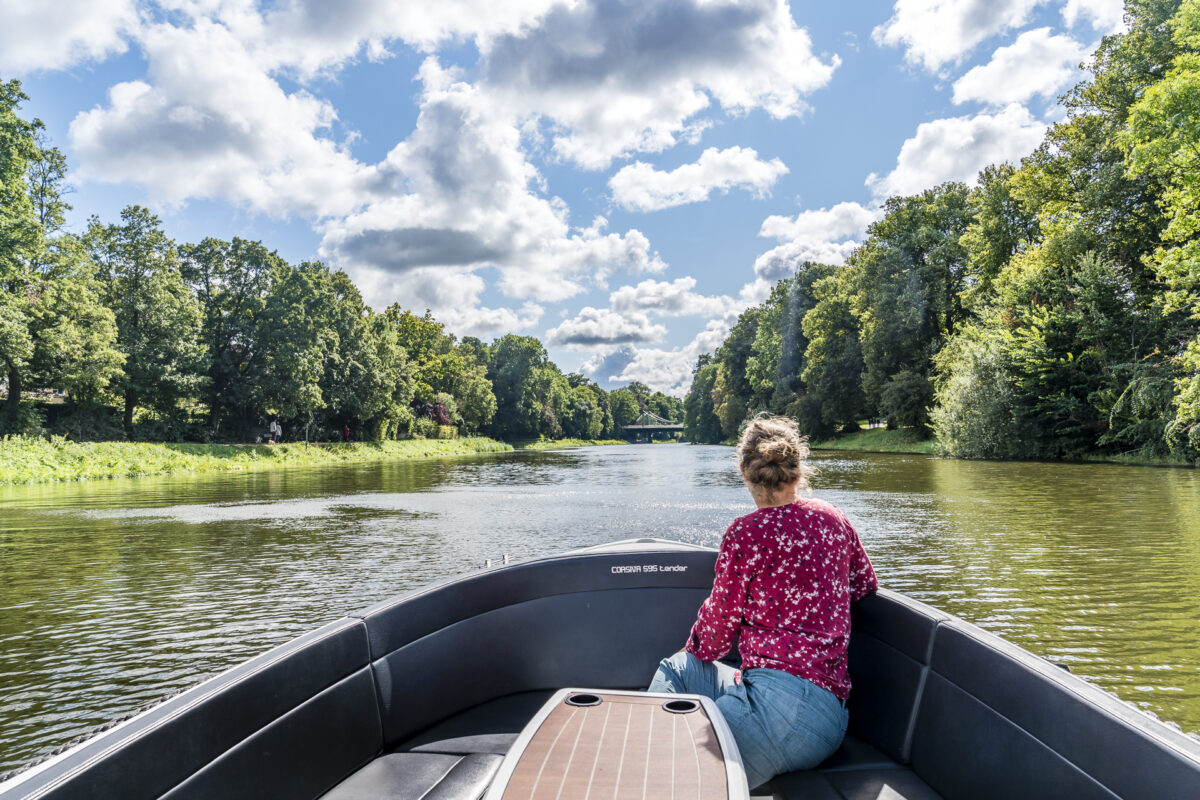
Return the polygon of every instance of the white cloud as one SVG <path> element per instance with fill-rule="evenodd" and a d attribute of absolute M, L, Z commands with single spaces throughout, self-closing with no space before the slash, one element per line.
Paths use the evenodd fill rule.
<path fill-rule="evenodd" d="M 603 348 L 580 367 L 580 371 L 598 381 L 613 384 L 622 384 L 634 381 L 646 383 L 652 390 L 681 397 L 687 392 L 692 380 L 692 370 L 700 354 L 712 352 L 722 344 L 739 315 L 738 311 L 728 310 L 722 316 L 712 320 L 686 346 L 670 349 L 638 347 L 631 345 Z"/>
<path fill-rule="evenodd" d="M 1124 0 L 1067 0 L 1062 12 L 1063 18 L 1067 25 L 1073 27 L 1083 19 L 1088 19 L 1093 28 L 1104 33 L 1119 33 L 1127 30 L 1124 18 Z"/>
<path fill-rule="evenodd" d="M 434 52 L 440 45 L 475 39 L 483 41 L 501 34 L 517 34 L 531 25 L 561 0 L 443 0 L 421 3 L 410 0 L 347 0 L 335 3 L 324 0 L 281 0 L 272 4 L 253 0 L 158 0 L 158 5 L 190 24 L 203 20 L 222 23 L 253 52 L 261 66 L 271 72 L 282 70 L 304 81 L 334 73 L 363 55 L 374 62 L 388 57 L 391 43 L 398 40 L 423 52 Z"/>
<path fill-rule="evenodd" d="M 957 63 L 978 44 L 994 35 L 1024 24 L 1034 8 L 1048 0 L 896 0 L 891 18 L 873 30 L 872 38 L 879 45 L 904 45 L 906 61 L 924 66 L 927 70 L 936 71 L 947 63 Z"/>
<path fill-rule="evenodd" d="M 798 213 L 796 217 L 770 216 L 762 224 L 759 235 L 779 240 L 783 243 L 761 255 L 755 260 L 755 272 L 759 279 L 772 282 L 793 275 L 803 263 L 810 262 L 839 265 L 857 248 L 868 226 L 880 217 L 880 211 L 854 202 L 842 202 L 828 209 L 808 210 Z"/>
<path fill-rule="evenodd" d="M 1050 97 L 1065 85 L 1080 77 L 1077 65 L 1090 53 L 1088 48 L 1067 35 L 1052 35 L 1049 26 L 1022 33 L 1011 46 L 997 48 L 988 64 L 974 67 L 953 84 L 953 103 L 958 104 L 970 101 L 979 101 L 996 107 L 1021 102 L 1035 95 Z"/>
<path fill-rule="evenodd" d="M 624 314 L 636 314 L 655 313 L 668 316 L 716 315 L 724 313 L 734 301 L 726 296 L 712 297 L 699 294 L 693 291 L 697 282 L 690 275 L 671 281 L 644 280 L 636 285 L 623 286 L 610 294 L 610 305 L 614 311 Z"/>
<path fill-rule="evenodd" d="M 480 306 L 479 298 L 487 286 L 482 277 L 469 271 L 434 268 L 418 268 L 398 274 L 370 266 L 358 266 L 349 268 L 348 274 L 362 293 L 366 303 L 378 311 L 394 303 L 417 313 L 429 308 L 449 331 L 461 336 L 470 335 L 487 338 L 497 334 L 532 329 L 544 315 L 544 307 L 531 302 L 524 303 L 519 309 Z"/>
<path fill-rule="evenodd" d="M 703 151 L 697 162 L 683 165 L 669 172 L 656 170 L 652 165 L 640 161 L 622 168 L 609 180 L 614 202 L 628 210 L 653 211 L 707 200 L 713 191 L 727 192 L 732 188 L 743 188 L 758 197 L 766 196 L 777 179 L 789 171 L 781 160 L 761 161 L 754 149 L 735 146 L 724 150 L 709 148 Z"/>
<path fill-rule="evenodd" d="M 877 197 L 915 194 L 946 181 L 973 182 L 982 168 L 990 164 L 1018 160 L 1033 151 L 1040 143 L 1047 126 L 1035 118 L 1021 105 L 1013 104 L 996 113 L 943 119 L 919 125 L 915 136 L 907 140 L 902 147 L 895 167 L 887 176 L 869 175 L 865 183 Z"/>
<path fill-rule="evenodd" d="M 84 179 L 142 184 L 156 204 L 177 204 L 192 198 L 218 198 L 245 205 L 256 211 L 276 215 L 297 214 L 314 217 L 346 213 L 358 205 L 369 172 L 328 135 L 338 116 L 332 105 L 305 92 L 287 93 L 262 70 L 244 46 L 223 26 L 203 20 L 190 30 L 161 24 L 144 30 L 141 43 L 149 64 L 149 80 L 118 83 L 109 90 L 109 106 L 79 113 L 70 125 L 69 136 Z"/>
<path fill-rule="evenodd" d="M 521 117 L 545 119 L 554 153 L 589 169 L 603 169 L 615 158 L 638 152 L 661 152 L 710 123 L 693 118 L 715 101 L 726 113 L 740 114 L 759 109 L 778 119 L 800 115 L 808 108 L 802 97 L 828 83 L 839 60 L 835 55 L 826 62 L 814 55 L 809 34 L 794 23 L 786 0 L 685 0 L 650 4 L 634 0 L 600 0 L 559 5 L 542 18 L 539 25 L 520 35 L 500 36 L 481 44 L 488 92 Z"/>
<path fill-rule="evenodd" d="M 556 327 L 546 331 L 546 344 L 580 348 L 590 348 L 602 345 L 618 345 L 649 341 L 660 341 L 666 334 L 666 327 L 652 323 L 643 315 L 623 315 L 608 309 L 599 309 L 588 306 L 583 308 L 576 317 L 566 320 Z"/>
<path fill-rule="evenodd" d="M 521 151 L 519 131 L 477 87 L 458 80 L 431 58 L 421 68 L 424 91 L 415 131 L 392 150 L 376 171 L 377 179 L 369 205 L 359 212 L 326 224 L 320 252 L 340 265 L 376 268 L 398 274 L 421 267 L 440 266 L 460 271 L 495 265 L 501 272 L 500 286 L 508 296 L 558 302 L 579 292 L 585 283 L 599 283 L 616 272 L 658 272 L 666 267 L 643 234 L 633 229 L 623 234 L 607 232 L 605 219 L 599 216 L 587 228 L 573 229 L 568 222 L 566 205 L 557 198 L 546 198 L 538 191 L 543 179 Z"/>
<path fill-rule="evenodd" d="M 0 75 L 22 74 L 38 70 L 64 69 L 81 62 L 101 60 L 110 55 L 126 52 L 125 36 L 134 32 L 138 22 L 133 0 L 0 0 Z"/>

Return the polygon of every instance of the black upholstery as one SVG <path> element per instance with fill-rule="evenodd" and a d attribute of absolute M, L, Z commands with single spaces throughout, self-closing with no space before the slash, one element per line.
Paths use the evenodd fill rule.
<path fill-rule="evenodd" d="M 347 771 L 361 764 L 381 748 L 376 698 L 365 668 L 369 665 L 365 625 L 358 619 L 344 619 L 303 636 L 197 686 L 139 716 L 92 739 L 66 755 L 22 776 L 20 782 L 0 791 L 0 798 L 36 796 L 79 800 L 119 797 L 128 800 L 160 797 L 208 765 L 211 769 L 221 757 L 336 684 L 342 685 L 329 696 L 338 699 L 329 709 L 345 707 L 346 714 L 358 718 L 362 734 L 351 739 L 358 752 L 343 754 Z M 316 718 L 306 732 L 313 741 L 341 736 L 337 727 L 344 715 L 335 718 Z"/>
<path fill-rule="evenodd" d="M 659 660 L 679 648 L 707 590 L 638 588 L 563 594 L 510 605 L 464 620 L 397 650 L 374 662 L 383 710 L 385 742 L 389 747 L 449 715 L 512 692 L 549 689 L 572 685 L 606 688 L 644 687 L 651 680 Z"/>
<path fill-rule="evenodd" d="M 948 616 L 901 595 L 881 590 L 854 604 L 852 608 L 852 629 L 849 654 L 849 670 L 853 687 L 849 705 L 851 716 L 850 730 L 862 739 L 872 742 L 894 760 L 903 764 L 909 762 L 911 733 L 937 625 Z"/>
<path fill-rule="evenodd" d="M 500 765 L 503 756 L 495 755 L 455 755 L 400 753 L 391 753 L 378 758 L 342 782 L 324 796 L 321 800 L 477 800 L 483 795 Z"/>
<path fill-rule="evenodd" d="M 363 669 L 321 693 L 234 747 L 165 795 L 163 800 L 184 800 L 188 798 L 221 798 L 225 800 L 288 800 L 316 797 L 374 757 L 379 747 L 381 733 L 377 715 L 371 714 L 377 703 L 369 667 Z"/>
<path fill-rule="evenodd" d="M 469 709 L 427 729 L 396 747 L 396 751 L 428 752 L 458 754 L 475 753 L 506 753 L 518 734 L 552 694 L 552 690 L 519 693 L 498 698 Z"/>
<path fill-rule="evenodd" d="M 716 551 L 690 548 L 663 552 L 635 551 L 621 554 L 571 555 L 547 559 L 448 580 L 417 592 L 369 608 L 361 614 L 367 624 L 372 658 L 378 659 L 410 643 L 454 624 L 498 608 L 556 595 L 616 589 L 653 588 L 711 590 Z M 635 568 L 665 564 L 687 566 L 685 571 L 612 572 L 614 566 Z"/>
<path fill-rule="evenodd" d="M 947 796 L 1049 798 L 1053 797 L 1153 799 L 1200 796 L 1200 750 L 1195 741 L 1151 721 L 1138 711 L 1044 660 L 960 620 L 940 624 L 935 639 L 931 674 L 920 709 L 913 746 L 913 766 Z"/>

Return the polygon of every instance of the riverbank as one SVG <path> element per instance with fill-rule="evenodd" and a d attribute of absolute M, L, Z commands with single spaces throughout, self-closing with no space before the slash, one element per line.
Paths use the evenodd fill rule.
<path fill-rule="evenodd" d="M 828 439 L 811 442 L 809 447 L 813 450 L 850 451 L 936 455 L 941 452 L 937 438 L 924 438 L 913 428 L 903 428 L 891 430 L 884 428 L 873 428 L 850 432 Z"/>
<path fill-rule="evenodd" d="M 617 439 L 594 440 L 574 439 L 561 439 L 559 440 L 533 440 L 522 442 L 514 442 L 512 447 L 517 450 L 552 450 L 591 446 L 628 445 L 629 441 Z"/>
<path fill-rule="evenodd" d="M 0 441 L 0 485 L 6 485 L 148 476 L 152 475 L 271 469 L 283 467 L 410 459 L 511 451 L 513 446 L 485 437 L 467 437 L 450 440 L 414 439 L 399 441 L 322 444 L 293 443 L 274 445 L 169 444 L 129 442 L 76 443 L 62 438 L 6 437 Z"/>
<path fill-rule="evenodd" d="M 849 432 L 832 438 L 809 443 L 813 451 L 851 451 L 881 453 L 898 453 L 932 455 L 945 455 L 936 437 L 924 438 L 913 428 L 890 430 L 884 428 L 874 428 Z M 1160 457 L 1154 458 L 1135 453 L 1123 454 L 1091 454 L 1052 463 L 1097 463 L 1133 466 L 1173 467 L 1195 467 L 1200 466 L 1181 458 Z"/>

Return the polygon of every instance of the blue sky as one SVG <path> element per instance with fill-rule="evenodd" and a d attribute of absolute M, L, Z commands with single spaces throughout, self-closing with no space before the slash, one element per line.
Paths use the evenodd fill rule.
<path fill-rule="evenodd" d="M 1076 68 L 1104 34 L 1121 29 L 1121 0 L 904 0 L 843 4 L 745 0 L 355 0 L 346 2 L 222 0 L 0 0 L 0 79 L 20 78 L 31 99 L 23 113 L 40 117 L 72 167 L 72 225 L 80 230 L 91 213 L 113 222 L 128 203 L 149 204 L 178 242 L 238 236 L 262 240 L 291 261 L 319 258 L 348 271 L 373 307 L 430 308 L 453 332 L 490 338 L 510 331 L 539 336 L 561 368 L 583 371 L 609 388 L 636 379 L 677 394 L 685 391 L 696 356 L 717 346 L 738 314 L 806 259 L 838 263 L 852 249 L 888 195 L 913 193 L 946 180 L 970 180 L 986 164 L 1027 155 L 1060 113 L 1056 97 L 1083 75 Z"/>

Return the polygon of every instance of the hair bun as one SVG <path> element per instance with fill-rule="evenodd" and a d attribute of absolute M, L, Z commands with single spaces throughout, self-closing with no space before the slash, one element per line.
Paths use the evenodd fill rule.
<path fill-rule="evenodd" d="M 769 463 L 786 463 L 798 460 L 799 454 L 798 449 L 790 441 L 779 439 L 766 439 L 758 443 L 756 450 L 763 460 Z"/>

